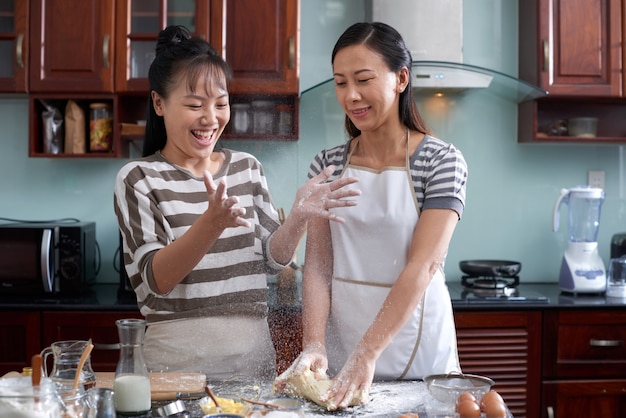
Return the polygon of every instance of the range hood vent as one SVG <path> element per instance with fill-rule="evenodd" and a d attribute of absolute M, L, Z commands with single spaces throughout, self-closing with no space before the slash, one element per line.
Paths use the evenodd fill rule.
<path fill-rule="evenodd" d="M 463 58 L 463 0 L 371 0 L 371 20 L 384 22 L 392 26 L 401 33 L 414 61 L 412 70 L 413 74 L 412 86 L 416 92 L 452 94 L 479 89 L 487 89 L 518 102 L 529 100 L 545 96 L 547 92 L 523 81 L 500 72 L 481 67 L 465 64 Z"/>
<path fill-rule="evenodd" d="M 467 89 L 480 88 L 488 88 L 494 77 L 483 71 L 474 71 L 457 66 L 452 63 L 436 62 L 418 62 L 413 63 L 413 76 L 412 85 L 414 89 L 434 90 L 438 90 L 450 92 L 461 92 Z"/>

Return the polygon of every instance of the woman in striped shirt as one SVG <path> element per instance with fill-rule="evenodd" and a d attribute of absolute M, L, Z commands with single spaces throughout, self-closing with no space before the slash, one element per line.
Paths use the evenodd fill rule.
<path fill-rule="evenodd" d="M 197 371 L 205 373 L 209 379 L 246 378 L 267 378 L 275 375 L 275 356 L 267 322 L 267 274 L 275 274 L 289 263 L 310 219 L 318 217 L 342 222 L 328 209 L 356 204 L 350 197 L 360 193 L 342 188 L 357 181 L 353 178 L 325 182 L 332 170 L 326 170 L 306 183 L 298 190 L 294 204 L 283 226 L 279 224 L 261 164 L 251 154 L 225 149 L 216 149 L 216 144 L 230 117 L 228 86 L 230 71 L 227 65 L 206 41 L 191 36 L 184 27 L 167 27 L 160 33 L 156 49 L 156 56 L 149 70 L 150 104 L 142 158 L 128 163 L 120 169 L 116 179 L 114 207 L 123 239 L 124 262 L 141 311 L 148 323 L 144 347 L 146 362 L 150 371 Z"/>

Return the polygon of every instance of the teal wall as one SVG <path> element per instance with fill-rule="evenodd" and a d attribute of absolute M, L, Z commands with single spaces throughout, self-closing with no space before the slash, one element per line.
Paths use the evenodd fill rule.
<path fill-rule="evenodd" d="M 562 253 L 567 243 L 565 224 L 556 234 L 551 229 L 552 210 L 560 189 L 586 183 L 588 170 L 606 170 L 606 199 L 603 207 L 599 236 L 600 254 L 608 262 L 610 237 L 615 233 L 626 231 L 626 200 L 623 146 L 517 144 L 517 105 L 483 89 L 446 99 L 420 101 L 421 110 L 436 135 L 460 148 L 464 153 L 470 169 L 465 213 L 456 230 L 447 260 L 446 271 L 449 281 L 459 281 L 458 261 L 466 259 L 503 259 L 520 261 L 522 265 L 521 281 L 556 282 Z M 113 261 L 117 246 L 117 227 L 112 208 L 113 183 L 116 172 L 127 160 L 28 158 L 28 106 L 26 97 L 0 97 L 0 191 L 0 217 L 39 220 L 69 217 L 95 221 L 102 260 L 98 282 L 115 282 L 117 278 Z M 302 0 L 301 5 L 301 80 L 300 139 L 296 142 L 228 141 L 225 146 L 250 152 L 257 156 L 264 165 L 276 206 L 289 210 L 297 187 L 305 180 L 308 163 L 318 150 L 346 140 L 342 128 L 343 117 L 330 85 L 315 89 L 310 88 L 331 77 L 330 52 L 339 34 L 351 23 L 366 19 L 362 0 Z M 517 2 L 509 0 L 466 0 L 464 12 L 464 54 L 466 63 L 488 67 L 513 75 L 517 75 Z M 298 262 L 304 256 L 301 248 Z"/>

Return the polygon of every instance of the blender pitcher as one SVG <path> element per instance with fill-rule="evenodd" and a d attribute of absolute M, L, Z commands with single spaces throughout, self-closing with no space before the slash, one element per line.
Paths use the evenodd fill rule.
<path fill-rule="evenodd" d="M 579 186 L 571 189 L 562 189 L 554 207 L 553 222 L 553 232 L 558 231 L 560 206 L 565 203 L 568 207 L 568 227 L 569 243 L 562 260 L 559 278 L 559 283 L 561 290 L 576 293 L 595 293 L 604 292 L 606 288 L 606 275 L 604 263 L 598 252 L 597 238 L 599 227 L 601 208 L 604 198 L 604 193 L 602 189 L 583 186 Z"/>

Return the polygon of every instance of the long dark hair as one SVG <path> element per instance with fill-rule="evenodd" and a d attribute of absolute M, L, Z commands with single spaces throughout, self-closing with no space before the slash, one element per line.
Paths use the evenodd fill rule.
<path fill-rule="evenodd" d="M 220 87 L 227 91 L 232 75 L 230 68 L 211 45 L 201 38 L 192 36 L 187 28 L 183 26 L 169 26 L 160 32 L 157 40 L 155 57 L 149 69 L 149 79 L 150 91 L 154 91 L 164 98 L 168 98 L 171 91 L 181 79 L 184 73 L 189 90 L 193 92 L 200 77 L 205 77 L 209 86 L 208 80 L 216 80 Z M 163 117 L 158 116 L 155 111 L 150 94 L 148 101 L 147 120 L 142 156 L 151 155 L 165 147 L 167 138 Z"/>
<path fill-rule="evenodd" d="M 343 48 L 356 45 L 364 45 L 381 56 L 390 70 L 395 72 L 400 71 L 403 66 L 409 70 L 409 82 L 404 91 L 400 93 L 399 104 L 399 111 L 401 122 L 410 129 L 425 133 L 430 133 L 418 110 L 412 95 L 412 60 L 410 52 L 406 46 L 402 37 L 393 27 L 381 22 L 360 22 L 352 25 L 340 36 L 333 49 L 331 63 L 333 65 L 336 54 Z M 361 133 L 346 114 L 345 121 L 345 128 L 350 138 L 358 137 Z"/>

